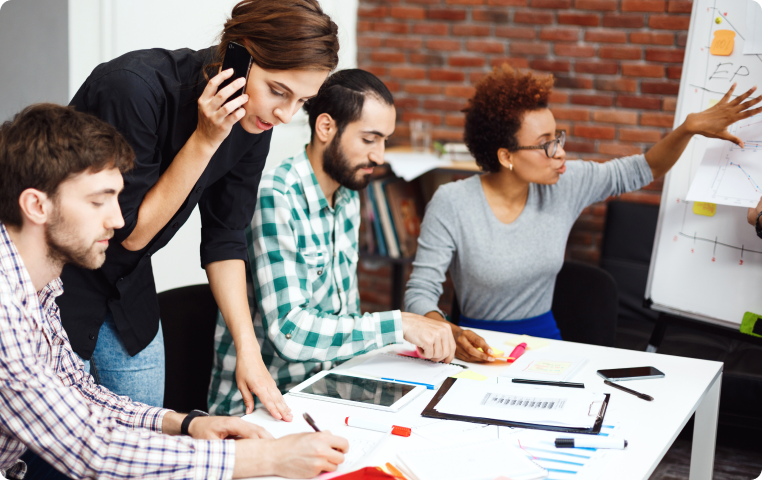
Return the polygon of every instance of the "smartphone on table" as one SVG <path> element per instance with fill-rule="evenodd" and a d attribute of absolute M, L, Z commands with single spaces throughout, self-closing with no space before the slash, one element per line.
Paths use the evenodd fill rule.
<path fill-rule="evenodd" d="M 248 80 L 249 71 L 253 60 L 246 48 L 239 44 L 234 42 L 230 42 L 227 47 L 223 62 L 221 72 L 233 68 L 234 72 L 232 76 L 222 82 L 218 89 L 218 91 L 224 88 L 237 79 L 242 77 Z M 246 83 L 242 88 L 234 92 L 224 103 L 226 103 L 236 98 L 245 93 Z"/>
<path fill-rule="evenodd" d="M 665 374 L 654 367 L 647 366 L 649 367 L 637 367 L 613 369 L 599 370 L 598 369 L 597 374 L 605 379 L 614 382 L 619 381 L 634 380 L 658 378 L 664 378 Z"/>

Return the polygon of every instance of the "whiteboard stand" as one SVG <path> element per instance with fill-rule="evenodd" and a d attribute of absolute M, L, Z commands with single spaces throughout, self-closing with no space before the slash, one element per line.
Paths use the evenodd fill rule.
<path fill-rule="evenodd" d="M 713 335 L 722 336 L 738 340 L 757 345 L 762 346 L 762 338 L 742 333 L 735 329 L 715 325 L 689 318 L 676 315 L 659 312 L 659 316 L 653 330 L 645 352 L 656 353 L 663 340 L 668 326 L 672 325 L 686 327 L 705 332 Z"/>

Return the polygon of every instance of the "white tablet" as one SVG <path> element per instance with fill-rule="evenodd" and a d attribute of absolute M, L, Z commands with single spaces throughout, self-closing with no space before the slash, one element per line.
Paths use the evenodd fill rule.
<path fill-rule="evenodd" d="M 291 389 L 289 393 L 294 395 L 327 401 L 375 409 L 396 412 L 424 391 L 425 387 L 392 382 L 378 379 L 371 379 L 339 374 L 331 371 L 323 371 Z"/>

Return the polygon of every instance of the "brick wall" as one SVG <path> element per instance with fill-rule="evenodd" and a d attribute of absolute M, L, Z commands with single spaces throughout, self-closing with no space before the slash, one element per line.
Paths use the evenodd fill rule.
<path fill-rule="evenodd" d="M 605 161 L 615 157 L 644 152 L 672 128 L 692 1 L 683 0 L 359 0 L 357 32 L 359 66 L 378 75 L 394 93 L 399 115 L 394 142 L 407 143 L 409 134 L 408 121 L 420 118 L 432 122 L 434 140 L 462 141 L 463 107 L 473 92 L 473 84 L 494 67 L 506 62 L 513 66 L 555 75 L 555 87 L 550 106 L 560 128 L 567 129 L 567 157 Z M 597 263 L 606 207 L 603 202 L 584 210 L 569 236 L 567 258 Z M 370 310 L 383 305 L 390 287 L 383 266 L 367 265 L 360 272 L 361 297 L 374 300 L 362 306 Z M 658 204 L 662 185 L 661 178 L 639 192 L 623 195 L 624 200 Z"/>

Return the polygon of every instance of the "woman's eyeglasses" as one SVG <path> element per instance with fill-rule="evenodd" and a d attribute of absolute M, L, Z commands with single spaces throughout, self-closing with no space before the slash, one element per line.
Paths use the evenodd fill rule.
<path fill-rule="evenodd" d="M 557 130 L 555 139 L 545 143 L 541 145 L 533 146 L 520 146 L 515 148 L 515 150 L 521 150 L 544 149 L 546 154 L 549 158 L 553 158 L 557 151 L 559 146 L 563 147 L 565 143 L 566 135 L 565 130 Z"/>

